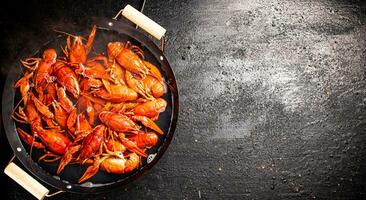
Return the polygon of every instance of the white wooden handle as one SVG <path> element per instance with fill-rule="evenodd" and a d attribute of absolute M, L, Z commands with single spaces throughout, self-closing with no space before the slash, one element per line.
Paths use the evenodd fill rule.
<path fill-rule="evenodd" d="M 15 181 L 39 200 L 43 199 L 49 192 L 49 190 L 36 180 L 27 173 L 22 169 L 12 162 L 10 162 L 3 172 Z"/>
<path fill-rule="evenodd" d="M 165 29 L 161 26 L 140 12 L 131 6 L 129 5 L 127 5 L 123 10 L 122 15 L 134 23 L 153 36 L 159 40 L 163 37 L 166 32 L 166 29 Z"/>

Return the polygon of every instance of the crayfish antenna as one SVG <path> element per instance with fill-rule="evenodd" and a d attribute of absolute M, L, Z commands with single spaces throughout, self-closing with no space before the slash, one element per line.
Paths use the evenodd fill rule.
<path fill-rule="evenodd" d="M 74 35 L 66 32 L 55 29 L 53 29 L 53 31 L 61 34 L 67 35 L 69 37 L 75 37 L 73 38 L 78 37 L 79 37 L 84 40 L 86 39 L 79 36 Z M 70 42 L 68 42 L 67 43 L 68 48 L 70 48 L 71 47 Z M 66 39 L 69 40 L 70 41 L 70 39 Z"/>

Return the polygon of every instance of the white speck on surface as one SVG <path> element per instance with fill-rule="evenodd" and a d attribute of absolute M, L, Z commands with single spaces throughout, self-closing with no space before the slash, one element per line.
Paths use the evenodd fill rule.
<path fill-rule="evenodd" d="M 199 199 L 201 199 L 201 193 L 199 189 L 198 192 Z"/>
<path fill-rule="evenodd" d="M 93 108 L 88 106 L 86 110 L 87 112 L 91 112 Z"/>
<path fill-rule="evenodd" d="M 108 22 L 108 26 L 113 26 L 113 22 Z"/>
<path fill-rule="evenodd" d="M 19 147 L 17 147 L 17 151 L 20 152 L 21 152 L 21 148 Z"/>

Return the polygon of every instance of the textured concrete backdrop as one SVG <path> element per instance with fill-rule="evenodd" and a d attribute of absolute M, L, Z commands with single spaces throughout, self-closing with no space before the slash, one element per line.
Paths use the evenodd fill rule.
<path fill-rule="evenodd" d="M 127 188 L 93 196 L 85 195 L 63 194 L 56 197 L 63 199 L 81 198 L 96 199 L 125 199 L 129 198 L 144 199 L 221 199 L 225 198 L 242 199 L 347 199 L 366 198 L 366 116 L 365 112 L 366 94 L 366 4 L 357 1 L 277 0 L 264 1 L 260 0 L 207 0 L 187 1 L 171 0 L 167 1 L 148 1 L 144 12 L 167 29 L 168 42 L 166 54 L 176 75 L 180 93 L 180 115 L 175 137 L 168 151 L 148 175 L 130 184 Z M 58 20 L 57 16 L 70 15 L 69 20 L 95 14 L 100 16 L 116 12 L 120 8 L 119 3 L 107 1 L 109 3 L 71 3 L 74 9 L 58 11 L 44 26 Z M 8 197 L 14 199 L 29 198 L 28 194 L 11 181 L 7 181 L 8 188 L 17 188 L 8 191 Z M 12 38 L 14 46 L 22 41 L 13 39 L 13 28 L 7 31 L 7 39 Z M 106 11 L 95 12 L 101 9 Z"/>

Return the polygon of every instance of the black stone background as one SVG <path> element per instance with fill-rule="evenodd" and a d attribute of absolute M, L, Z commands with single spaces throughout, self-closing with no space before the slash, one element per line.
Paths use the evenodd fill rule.
<path fill-rule="evenodd" d="M 156 1 L 148 0 L 144 13 L 167 29 L 168 40 L 166 53 L 178 81 L 180 94 L 180 114 L 175 137 L 166 153 L 147 175 L 124 188 L 114 190 L 104 194 L 90 195 L 62 194 L 49 199 L 248 199 L 366 199 L 366 135 L 365 130 L 366 76 L 366 5 L 363 1 L 318 0 L 236 0 Z M 40 1 L 32 0 L 27 2 L 9 1 L 0 6 L 0 64 L 3 83 L 8 67 L 21 52 L 31 52 L 33 48 L 46 40 L 52 27 L 73 24 L 92 16 L 112 16 L 127 3 L 137 6 L 139 1 L 70 1 Z M 1 174 L 2 199 L 32 199 L 30 195 L 14 182 Z M 1 171 L 10 158 L 11 152 L 3 132 L 1 138 Z"/>

